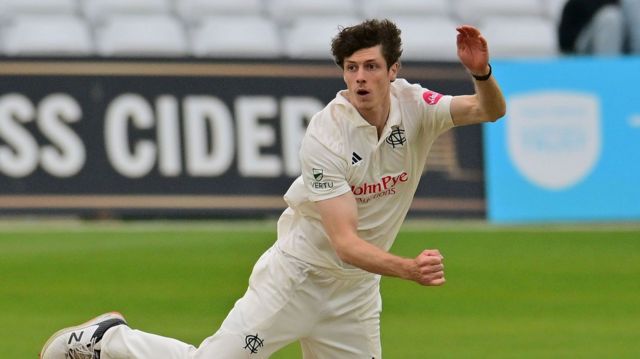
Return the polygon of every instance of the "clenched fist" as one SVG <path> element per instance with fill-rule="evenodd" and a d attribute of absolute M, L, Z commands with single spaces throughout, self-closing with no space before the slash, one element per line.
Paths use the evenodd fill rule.
<path fill-rule="evenodd" d="M 426 286 L 439 286 L 445 283 L 443 257 L 437 249 L 430 249 L 429 250 L 425 250 L 421 253 L 413 260 L 412 277 L 411 279 L 420 284 Z"/>

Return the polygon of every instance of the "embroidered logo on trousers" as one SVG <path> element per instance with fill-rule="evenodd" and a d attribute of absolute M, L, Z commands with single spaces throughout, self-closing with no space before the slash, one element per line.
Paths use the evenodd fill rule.
<path fill-rule="evenodd" d="M 251 354 L 255 354 L 257 353 L 259 348 L 263 346 L 264 342 L 264 340 L 259 338 L 257 332 L 256 335 L 247 335 L 245 338 L 245 345 L 244 349 L 248 349 L 251 353 Z"/>

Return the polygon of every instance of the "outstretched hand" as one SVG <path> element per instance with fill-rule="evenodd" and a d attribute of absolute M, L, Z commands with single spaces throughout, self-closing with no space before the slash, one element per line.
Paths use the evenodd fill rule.
<path fill-rule="evenodd" d="M 488 64 L 489 62 L 489 55 L 487 42 L 478 29 L 469 25 L 463 25 L 457 28 L 457 54 L 462 64 L 474 75 L 483 75 L 489 72 Z"/>

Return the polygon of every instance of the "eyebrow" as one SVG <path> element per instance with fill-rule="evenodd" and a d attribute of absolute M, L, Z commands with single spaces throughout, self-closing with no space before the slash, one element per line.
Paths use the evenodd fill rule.
<path fill-rule="evenodd" d="M 370 63 L 376 63 L 379 61 L 376 59 L 368 59 L 361 62 L 361 63 L 365 64 Z M 345 60 L 345 64 L 358 64 L 359 62 L 351 60 Z"/>

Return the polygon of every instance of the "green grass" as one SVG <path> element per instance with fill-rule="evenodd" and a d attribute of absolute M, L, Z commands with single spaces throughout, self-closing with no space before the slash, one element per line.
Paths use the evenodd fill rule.
<path fill-rule="evenodd" d="M 447 284 L 440 288 L 427 288 L 397 279 L 384 278 L 382 287 L 384 306 L 382 318 L 383 351 L 386 358 L 636 358 L 640 352 L 640 226 L 607 227 L 493 228 L 485 226 L 458 226 L 454 223 L 450 226 L 407 226 L 396 242 L 392 252 L 412 257 L 424 248 L 439 248 L 445 256 Z M 215 331 L 234 302 L 244 292 L 253 263 L 274 240 L 274 225 L 255 223 L 233 225 L 169 222 L 157 224 L 93 224 L 71 223 L 0 225 L 0 345 L 2 358 L 35 358 L 45 340 L 60 327 L 76 324 L 105 311 L 118 310 L 125 314 L 132 327 L 197 344 Z M 294 344 L 272 357 L 276 359 L 300 358 L 298 346 Z"/>

